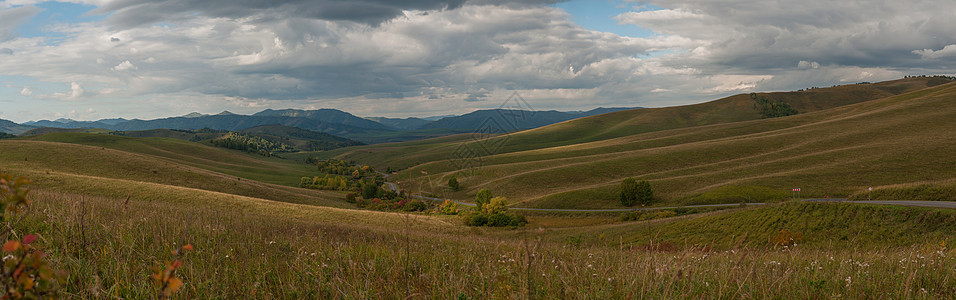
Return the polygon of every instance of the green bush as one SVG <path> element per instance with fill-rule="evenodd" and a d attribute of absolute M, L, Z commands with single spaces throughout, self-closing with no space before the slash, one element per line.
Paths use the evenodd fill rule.
<path fill-rule="evenodd" d="M 418 200 L 414 200 L 405 204 L 403 210 L 408 211 L 424 211 L 428 209 L 429 205 L 422 201 Z"/>

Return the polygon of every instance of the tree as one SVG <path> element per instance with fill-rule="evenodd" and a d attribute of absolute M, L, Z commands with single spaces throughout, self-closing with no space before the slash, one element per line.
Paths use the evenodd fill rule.
<path fill-rule="evenodd" d="M 643 205 L 650 205 L 653 201 L 653 192 L 650 185 L 648 181 L 643 180 L 638 183 L 637 188 L 637 194 L 636 192 L 638 202 L 639 202 Z"/>
<path fill-rule="evenodd" d="M 507 199 L 504 197 L 494 197 L 486 204 L 482 208 L 482 212 L 489 214 L 497 214 L 502 213 L 500 214 L 506 213 L 508 209 L 507 206 Z"/>
<path fill-rule="evenodd" d="M 481 210 L 483 205 L 489 203 L 492 198 L 493 198 L 493 194 L 487 189 L 481 189 L 476 195 L 475 202 L 478 209 Z"/>
<path fill-rule="evenodd" d="M 369 183 L 363 186 L 362 191 L 362 197 L 365 199 L 372 199 L 378 197 L 379 191 L 379 187 L 373 184 Z"/>
<path fill-rule="evenodd" d="M 452 190 L 456 192 L 460 190 L 460 185 L 457 179 L 454 176 L 450 178 L 448 182 L 448 185 Z"/>
<path fill-rule="evenodd" d="M 638 201 L 638 185 L 637 181 L 633 178 L 629 177 L 624 180 L 621 185 L 620 200 L 624 206 L 634 206 Z"/>

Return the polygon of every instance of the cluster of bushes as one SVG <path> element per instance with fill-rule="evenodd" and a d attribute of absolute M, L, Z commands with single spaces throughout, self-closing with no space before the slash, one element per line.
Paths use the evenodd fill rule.
<path fill-rule="evenodd" d="M 523 215 L 508 212 L 507 203 L 507 199 L 503 197 L 494 197 L 492 193 L 486 189 L 481 189 L 476 196 L 476 207 L 474 210 L 461 214 L 465 224 L 469 226 L 511 227 L 517 227 L 522 226 L 528 223 L 526 219 Z"/>
<path fill-rule="evenodd" d="M 406 198 L 385 199 L 383 198 L 374 198 L 367 200 L 364 198 L 357 199 L 356 206 L 362 208 L 373 210 L 386 211 L 401 211 L 416 212 L 425 211 L 431 208 L 433 206 L 420 200 L 410 200 Z"/>
<path fill-rule="evenodd" d="M 10 134 L 4 132 L 0 132 L 0 139 L 14 138 L 18 136 Z"/>
<path fill-rule="evenodd" d="M 788 103 L 779 101 L 774 101 L 762 96 L 758 96 L 755 92 L 749 95 L 754 102 L 754 108 L 760 113 L 763 118 L 769 118 L 780 117 L 798 114 L 798 111 L 791 107 Z"/>
<path fill-rule="evenodd" d="M 299 186 L 304 188 L 308 188 L 326 190 L 339 190 L 341 191 L 348 190 L 354 187 L 353 182 L 344 177 L 329 174 L 322 177 L 316 176 L 312 178 L 306 177 L 301 178 Z"/>
<path fill-rule="evenodd" d="M 235 132 L 230 132 L 223 137 L 216 139 L 210 140 L 210 143 L 215 146 L 259 154 L 265 156 L 276 156 L 275 153 L 284 152 L 292 152 L 297 151 L 291 146 L 286 144 L 269 141 L 257 136 L 250 136 Z"/>
<path fill-rule="evenodd" d="M 954 81 L 956 81 L 956 77 L 944 75 L 910 75 L 903 77 L 906 78 L 940 78 L 949 80 Z"/>
<path fill-rule="evenodd" d="M 305 162 L 316 165 L 319 172 L 330 174 L 351 176 L 356 179 L 371 176 L 375 174 L 375 170 L 371 167 L 366 165 L 360 166 L 356 166 L 354 163 L 333 159 L 318 161 L 311 157 L 309 157 Z"/>
<path fill-rule="evenodd" d="M 351 193 L 346 195 L 346 202 L 353 203 L 358 207 L 372 210 L 387 211 L 425 211 L 435 206 L 420 200 L 410 200 L 402 191 L 401 193 L 385 189 L 378 185 L 370 182 L 362 185 L 361 189 L 358 189 L 357 193 Z"/>

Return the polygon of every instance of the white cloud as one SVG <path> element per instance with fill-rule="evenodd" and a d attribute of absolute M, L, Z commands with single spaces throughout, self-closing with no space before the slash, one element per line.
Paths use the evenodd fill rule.
<path fill-rule="evenodd" d="M 84 89 L 79 83 L 75 82 L 71 82 L 71 89 L 69 93 L 55 93 L 51 95 L 54 98 L 70 101 L 79 100 L 85 93 Z"/>
<path fill-rule="evenodd" d="M 112 70 L 118 71 L 137 70 L 137 67 L 134 65 L 128 60 L 127 60 L 113 67 Z"/>
<path fill-rule="evenodd" d="M 946 46 L 939 50 L 925 49 L 912 51 L 912 53 L 920 55 L 923 59 L 935 59 L 947 57 L 952 57 L 956 56 L 956 44 L 952 44 Z"/>
<path fill-rule="evenodd" d="M 799 60 L 797 67 L 801 69 L 816 69 L 820 67 L 820 63 L 813 61 L 807 61 L 801 60 L 800 62 Z"/>
<path fill-rule="evenodd" d="M 27 97 L 32 95 L 33 94 L 33 90 L 31 88 L 27 87 L 23 87 L 20 93 L 23 96 L 27 96 Z"/>

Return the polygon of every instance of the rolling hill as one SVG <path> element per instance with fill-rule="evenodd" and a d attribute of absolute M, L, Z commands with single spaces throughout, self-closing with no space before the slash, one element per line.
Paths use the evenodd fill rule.
<path fill-rule="evenodd" d="M 287 146 L 295 151 L 324 151 L 348 146 L 363 145 L 363 143 L 325 133 L 312 131 L 294 127 L 272 124 L 274 125 L 263 125 L 239 130 L 234 132 L 245 136 L 261 138 L 267 141 Z M 164 137 L 196 142 L 206 142 L 224 137 L 233 131 L 208 129 L 196 130 L 170 129 L 158 129 L 135 131 L 115 131 L 110 134 L 133 137 Z"/>
<path fill-rule="evenodd" d="M 510 109 L 479 110 L 459 116 L 447 117 L 425 124 L 419 128 L 424 129 L 440 128 L 473 131 L 479 131 L 489 133 L 506 133 L 521 130 L 536 128 L 569 120 L 601 114 L 637 108 L 597 108 L 589 111 L 579 112 L 541 111 Z"/>
<path fill-rule="evenodd" d="M 956 132 L 956 84 L 941 78 L 908 78 L 900 80 L 871 84 L 860 84 L 796 92 L 762 94 L 772 99 L 788 103 L 802 113 L 794 116 L 764 119 L 755 111 L 748 95 L 739 95 L 697 105 L 625 111 L 574 120 L 540 128 L 495 137 L 442 142 L 355 147 L 334 152 L 338 158 L 360 161 L 378 167 L 411 168 L 395 176 L 405 189 L 464 199 L 471 198 L 479 188 L 488 188 L 522 206 L 576 208 L 619 207 L 616 188 L 625 177 L 650 180 L 663 204 L 685 204 L 771 200 L 789 197 L 789 189 L 801 187 L 805 196 L 846 196 L 866 187 L 918 182 L 934 182 L 956 178 L 956 169 L 951 158 L 956 146 L 952 132 Z M 442 188 L 449 177 L 455 175 L 465 188 L 462 192 L 450 193 Z M 494 152 L 480 153 L 481 147 L 498 149 Z"/>
<path fill-rule="evenodd" d="M 36 127 L 27 125 L 22 125 L 8 120 L 0 119 L 0 132 L 16 135 L 20 134 L 31 129 L 37 128 Z"/>

